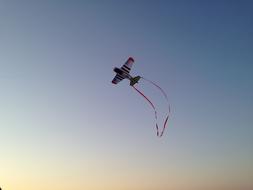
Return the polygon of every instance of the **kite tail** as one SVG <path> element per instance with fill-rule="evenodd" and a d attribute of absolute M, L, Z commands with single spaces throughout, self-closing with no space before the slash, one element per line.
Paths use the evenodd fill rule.
<path fill-rule="evenodd" d="M 150 83 L 158 88 L 162 93 L 167 101 L 168 103 L 168 100 L 169 102 L 168 97 L 164 90 L 158 85 L 154 82 L 150 80 L 143 77 L 141 77 L 142 79 Z"/>
<path fill-rule="evenodd" d="M 166 125 L 170 115 L 170 111 L 171 111 L 169 102 L 168 97 L 164 90 L 158 85 L 154 82 L 143 77 L 140 77 L 144 80 L 155 86 L 158 90 L 159 89 L 165 98 L 167 102 L 168 108 L 168 113 L 165 119 L 164 123 L 163 128 L 160 135 L 159 134 L 159 129 L 157 123 L 157 113 L 155 108 L 152 102 L 142 93 L 133 86 L 135 89 L 136 90 L 150 103 L 153 108 L 155 112 L 156 123 L 157 135 L 157 136 L 162 137 L 166 128 L 167 125 Z"/>
<path fill-rule="evenodd" d="M 156 123 L 157 136 L 160 137 L 163 135 L 159 135 L 159 130 L 157 122 L 157 113 L 156 109 L 154 105 L 149 99 L 147 96 L 146 96 L 139 90 L 134 86 L 132 86 L 139 94 L 147 100 L 153 109 L 154 111 Z"/>

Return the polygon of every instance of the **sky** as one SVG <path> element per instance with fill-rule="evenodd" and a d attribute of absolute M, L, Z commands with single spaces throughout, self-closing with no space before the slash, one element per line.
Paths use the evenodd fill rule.
<path fill-rule="evenodd" d="M 69 189 L 82 190 L 128 190 L 132 189 L 145 190 L 242 190 L 253 189 L 253 98 L 253 2 L 248 0 L 238 1 L 199 1 L 195 0 L 163 1 L 107 0 L 109 1 L 51 0 L 36 1 L 28 0 L 0 0 L 0 187 L 4 190 L 65 190 Z M 171 106 L 171 114 L 165 134 L 162 138 L 157 138 L 153 111 L 146 101 L 130 87 L 128 81 L 124 80 L 117 85 L 112 85 L 111 81 L 115 74 L 112 68 L 121 66 L 130 55 L 136 60 L 131 71 L 133 75 L 141 75 L 157 83 L 167 92 Z M 160 112 L 159 122 L 162 123 L 165 103 L 161 93 L 143 81 L 138 85 L 155 103 Z"/>

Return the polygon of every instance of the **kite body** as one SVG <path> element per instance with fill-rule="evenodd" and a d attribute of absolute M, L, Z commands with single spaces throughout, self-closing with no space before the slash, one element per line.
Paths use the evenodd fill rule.
<path fill-rule="evenodd" d="M 115 67 L 113 70 L 116 72 L 116 76 L 113 78 L 112 83 L 114 84 L 118 84 L 121 80 L 125 79 L 129 79 L 130 81 L 130 86 L 131 86 L 143 97 L 144 97 L 151 106 L 153 108 L 156 121 L 156 124 L 157 136 L 160 137 L 162 136 L 166 127 L 167 122 L 169 117 L 170 111 L 170 105 L 169 105 L 167 96 L 163 89 L 153 82 L 140 76 L 132 77 L 130 74 L 131 68 L 134 62 L 134 58 L 130 57 L 128 59 L 122 67 L 120 68 Z M 162 131 L 161 132 L 160 134 L 159 129 L 157 122 L 157 113 L 155 105 L 154 105 L 144 93 L 137 89 L 134 85 L 139 82 L 140 79 L 142 79 L 154 86 L 161 91 L 166 100 L 168 104 L 168 113 L 166 118 L 165 119 Z"/>
<path fill-rule="evenodd" d="M 118 83 L 122 80 L 125 79 L 129 79 L 130 81 L 130 85 L 133 86 L 139 81 L 141 77 L 140 76 L 132 77 L 130 74 L 131 68 L 134 62 L 134 59 L 131 57 L 128 58 L 128 59 L 122 67 L 120 68 L 115 67 L 114 70 L 115 73 L 116 71 L 116 75 L 112 81 L 113 84 L 117 84 Z"/>

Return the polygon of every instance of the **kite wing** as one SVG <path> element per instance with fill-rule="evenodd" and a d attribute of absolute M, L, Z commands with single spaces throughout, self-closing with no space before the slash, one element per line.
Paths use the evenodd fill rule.
<path fill-rule="evenodd" d="M 134 59 L 131 57 L 129 57 L 127 61 L 125 63 L 120 69 L 118 68 L 114 68 L 114 71 L 117 73 L 115 77 L 113 78 L 112 83 L 115 84 L 119 83 L 122 80 L 126 78 L 129 78 L 130 80 L 131 76 L 129 74 L 132 66 L 134 62 Z"/>
<path fill-rule="evenodd" d="M 117 75 L 113 78 L 112 83 L 117 84 L 118 83 L 126 77 L 121 76 L 123 75 L 117 74 L 115 74 Z"/>
<path fill-rule="evenodd" d="M 129 57 L 127 61 L 126 60 L 125 64 L 120 68 L 127 73 L 129 73 L 134 62 L 134 59 L 131 57 Z"/>

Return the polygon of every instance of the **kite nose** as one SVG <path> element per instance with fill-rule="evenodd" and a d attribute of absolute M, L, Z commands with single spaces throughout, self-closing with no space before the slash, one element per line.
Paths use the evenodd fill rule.
<path fill-rule="evenodd" d="M 133 63 L 134 61 L 133 57 L 129 57 L 128 60 L 131 60 Z"/>

